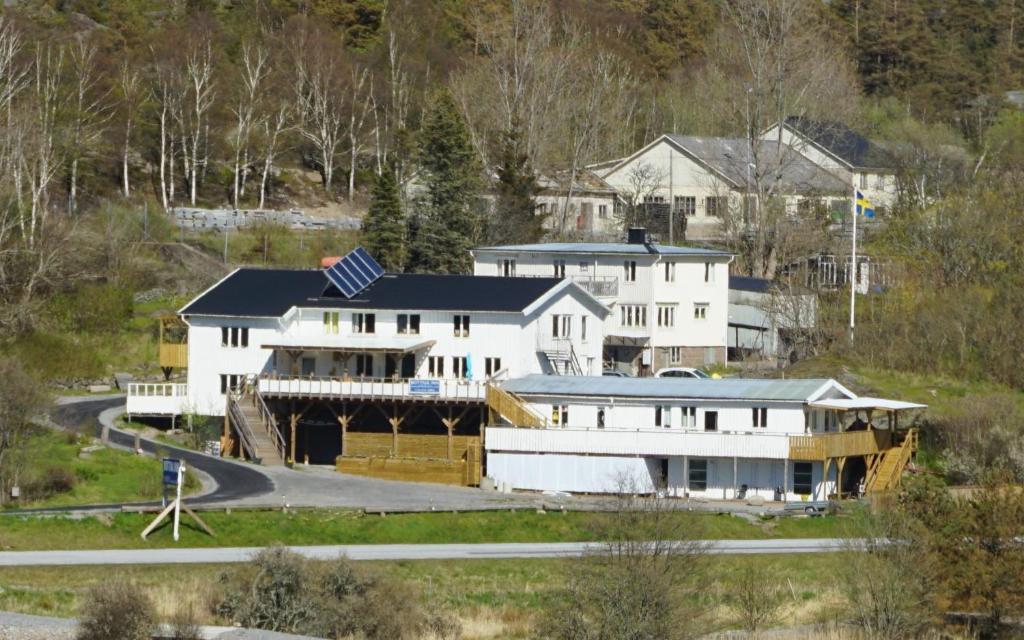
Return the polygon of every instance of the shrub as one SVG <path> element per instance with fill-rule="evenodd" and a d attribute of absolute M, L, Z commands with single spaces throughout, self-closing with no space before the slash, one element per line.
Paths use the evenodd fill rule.
<path fill-rule="evenodd" d="M 150 640 L 155 626 L 155 612 L 153 604 L 135 585 L 123 580 L 116 579 L 112 581 L 105 580 L 90 589 L 84 599 L 79 616 L 79 627 L 76 640 Z"/>
<path fill-rule="evenodd" d="M 955 405 L 946 417 L 934 423 L 936 441 L 946 461 L 946 476 L 955 483 L 978 483 L 987 472 L 998 471 L 1009 474 L 1011 479 L 1018 482 L 1024 480 L 1024 410 L 1017 395 L 1004 393 L 1003 394 L 969 395 Z"/>
<path fill-rule="evenodd" d="M 784 601 L 784 593 L 771 572 L 757 566 L 747 566 L 741 570 L 733 590 L 728 599 L 728 604 L 745 630 L 754 632 L 772 625 L 777 620 Z"/>
<path fill-rule="evenodd" d="M 457 624 L 440 616 L 426 616 L 414 592 L 405 585 L 356 566 L 343 558 L 327 563 L 313 562 L 285 549 L 275 548 L 257 553 L 251 564 L 221 575 L 223 597 L 215 606 L 216 612 L 241 626 L 324 637 L 357 637 L 372 640 L 419 638 L 429 630 L 442 637 L 458 638 Z"/>

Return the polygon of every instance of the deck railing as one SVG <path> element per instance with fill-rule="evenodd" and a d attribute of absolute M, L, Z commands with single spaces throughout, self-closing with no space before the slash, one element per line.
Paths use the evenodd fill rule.
<path fill-rule="evenodd" d="M 180 383 L 129 383 L 128 388 L 128 397 L 182 397 L 187 395 L 187 385 Z"/>
<path fill-rule="evenodd" d="M 887 430 L 870 430 L 808 435 L 790 436 L 790 458 L 796 460 L 824 460 L 830 458 L 834 458 L 877 454 L 891 447 L 891 432 Z"/>
<path fill-rule="evenodd" d="M 160 367 L 184 368 L 188 366 L 188 345 L 179 343 L 162 343 L 159 344 L 158 362 Z"/>
<path fill-rule="evenodd" d="M 485 400 L 487 383 L 483 381 L 448 379 L 401 379 L 316 377 L 264 375 L 258 379 L 259 392 L 268 397 L 282 396 L 291 397 L 402 399 L 424 398 L 452 401 L 481 402 Z"/>
<path fill-rule="evenodd" d="M 614 276 L 594 276 L 590 277 L 581 275 L 572 276 L 572 282 L 579 286 L 595 297 L 616 297 L 618 294 L 618 277 Z"/>
<path fill-rule="evenodd" d="M 502 417 L 516 427 L 542 428 L 547 426 L 547 420 L 535 412 L 518 397 L 495 386 L 488 386 L 486 394 L 486 401 L 489 408 L 495 413 Z"/>

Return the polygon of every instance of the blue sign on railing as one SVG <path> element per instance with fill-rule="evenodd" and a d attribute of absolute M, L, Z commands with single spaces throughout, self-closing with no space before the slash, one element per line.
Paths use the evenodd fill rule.
<path fill-rule="evenodd" d="M 432 379 L 414 379 L 409 381 L 409 391 L 410 395 L 440 395 L 440 380 Z"/>
<path fill-rule="evenodd" d="M 165 458 L 162 459 L 163 467 L 163 484 L 165 485 L 176 486 L 178 483 L 178 479 L 181 461 L 177 459 Z"/>

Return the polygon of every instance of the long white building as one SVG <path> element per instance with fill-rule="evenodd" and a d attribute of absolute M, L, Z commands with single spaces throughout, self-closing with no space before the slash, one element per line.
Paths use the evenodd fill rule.
<path fill-rule="evenodd" d="M 605 365 L 636 374 L 651 373 L 668 366 L 700 366 L 726 362 L 729 291 L 729 265 L 732 255 L 721 251 L 691 247 L 680 247 L 650 243 L 644 229 L 631 229 L 628 243 L 552 243 L 482 247 L 473 250 L 475 275 L 486 276 L 565 278 L 584 288 L 612 310 L 605 322 Z"/>
<path fill-rule="evenodd" d="M 792 500 L 823 499 L 837 493 L 892 489 L 916 444 L 916 432 L 899 429 L 898 412 L 924 407 L 916 404 L 872 398 L 860 398 L 832 379 L 797 379 L 793 380 L 555 377 L 536 375 L 506 382 L 502 388 L 523 400 L 546 424 L 541 428 L 491 426 L 486 429 L 487 475 L 516 489 L 598 493 L 616 492 L 623 488 L 645 491 L 663 490 L 670 496 L 728 499 L 755 496 Z"/>

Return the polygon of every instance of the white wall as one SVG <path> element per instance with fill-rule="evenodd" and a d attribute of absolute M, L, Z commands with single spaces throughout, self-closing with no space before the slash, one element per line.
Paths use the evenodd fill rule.
<path fill-rule="evenodd" d="M 200 415 L 223 415 L 225 410 L 225 396 L 220 393 L 220 374 L 248 375 L 269 371 L 271 366 L 272 350 L 259 348 L 259 345 L 272 341 L 279 333 L 276 319 L 189 317 L 188 348 L 189 363 L 187 377 L 189 410 Z M 221 326 L 249 327 L 248 348 L 222 346 Z"/>

